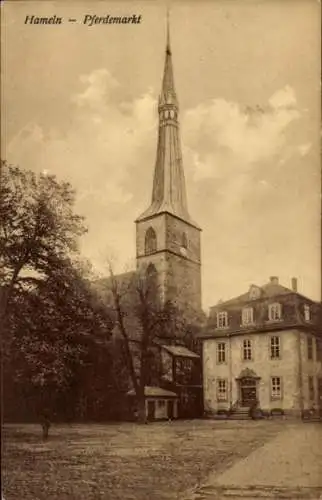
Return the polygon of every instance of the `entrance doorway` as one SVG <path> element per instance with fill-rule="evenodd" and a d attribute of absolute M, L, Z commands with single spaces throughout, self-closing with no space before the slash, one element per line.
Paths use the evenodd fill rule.
<path fill-rule="evenodd" d="M 257 386 L 256 379 L 252 378 L 245 378 L 240 380 L 240 402 L 241 406 L 248 407 L 252 406 L 256 401 L 257 399 Z"/>

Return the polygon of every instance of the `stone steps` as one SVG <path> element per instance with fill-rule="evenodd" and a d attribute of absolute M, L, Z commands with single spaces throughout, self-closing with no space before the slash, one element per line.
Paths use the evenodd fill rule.
<path fill-rule="evenodd" d="M 249 415 L 250 408 L 246 407 L 238 407 L 233 411 L 234 412 L 230 414 L 229 419 L 234 420 L 249 420 L 251 417 Z"/>

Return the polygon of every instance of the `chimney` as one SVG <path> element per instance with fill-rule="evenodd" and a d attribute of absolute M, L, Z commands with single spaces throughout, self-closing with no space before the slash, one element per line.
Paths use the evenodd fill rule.
<path fill-rule="evenodd" d="M 298 290 L 297 279 L 296 277 L 293 277 L 291 281 L 292 283 L 292 290 L 295 292 L 299 291 Z"/>
<path fill-rule="evenodd" d="M 271 276 L 270 279 L 270 283 L 274 285 L 278 285 L 279 283 L 279 278 L 276 276 Z"/>

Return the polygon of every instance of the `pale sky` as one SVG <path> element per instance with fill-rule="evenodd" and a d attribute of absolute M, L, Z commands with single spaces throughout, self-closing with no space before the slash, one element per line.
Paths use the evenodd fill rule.
<path fill-rule="evenodd" d="M 290 286 L 292 276 L 298 277 L 300 292 L 316 300 L 320 299 L 320 68 L 321 56 L 320 27 L 320 3 L 315 0 L 227 0 L 188 2 L 178 0 L 171 3 L 171 37 L 175 82 L 180 108 L 181 136 L 190 215 L 202 228 L 202 287 L 204 308 L 246 291 L 251 283 L 264 284 L 271 275 L 277 275 L 284 286 Z M 135 264 L 135 218 L 148 206 L 151 197 L 157 138 L 157 102 L 163 70 L 166 35 L 166 2 L 20 2 L 12 1 L 2 4 L 2 105 L 3 109 L 2 152 L 8 161 L 36 171 L 45 170 L 71 182 L 77 191 L 77 211 L 86 216 L 90 232 L 83 238 L 81 249 L 99 271 L 104 271 L 106 256 L 118 255 L 117 271 Z M 141 25 L 98 25 L 89 27 L 82 24 L 85 14 L 110 15 L 142 15 Z M 55 14 L 65 18 L 64 25 L 24 25 L 25 15 L 50 16 Z M 68 24 L 68 17 L 75 17 L 79 23 Z"/>

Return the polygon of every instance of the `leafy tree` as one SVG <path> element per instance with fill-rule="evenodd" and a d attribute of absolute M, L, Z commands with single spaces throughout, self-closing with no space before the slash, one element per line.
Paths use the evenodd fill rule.
<path fill-rule="evenodd" d="M 89 357 L 102 351 L 106 357 L 110 358 L 109 340 L 112 328 L 110 313 L 99 297 L 95 296 L 90 285 L 71 262 L 65 262 L 63 266 L 53 270 L 49 276 L 34 289 L 14 294 L 9 311 L 8 324 L 11 335 L 10 349 L 6 357 L 10 372 L 16 382 L 28 387 L 34 402 L 34 412 L 39 415 L 44 411 L 51 415 L 60 411 L 62 413 L 58 403 L 64 393 L 71 394 L 69 413 L 74 418 L 76 401 L 72 394 L 74 378 L 86 371 L 86 363 Z M 83 375 L 79 381 L 85 380 Z"/>
<path fill-rule="evenodd" d="M 71 253 L 77 250 L 78 237 L 86 232 L 83 222 L 83 218 L 73 213 L 75 194 L 70 184 L 65 182 L 59 182 L 54 176 L 42 174 L 37 175 L 33 172 L 11 165 L 2 160 L 0 169 L 0 233 L 1 295 L 1 312 L 2 318 L 6 317 L 9 304 L 17 288 L 22 288 L 45 279 L 50 274 L 53 267 L 58 267 Z"/>
<path fill-rule="evenodd" d="M 94 344 L 100 343 L 104 348 L 110 335 L 112 324 L 110 315 L 106 307 L 90 286 L 89 272 L 77 257 L 77 239 L 86 231 L 82 218 L 73 212 L 75 194 L 70 184 L 58 181 L 54 176 L 38 175 L 1 161 L 0 205 L 1 322 L 5 333 L 2 337 L 2 352 L 5 363 L 5 373 L 13 375 L 14 379 L 32 388 L 33 396 L 37 395 L 37 411 L 43 413 L 43 423 L 48 421 L 48 411 L 52 412 L 56 397 L 67 388 L 75 373 Z"/>

